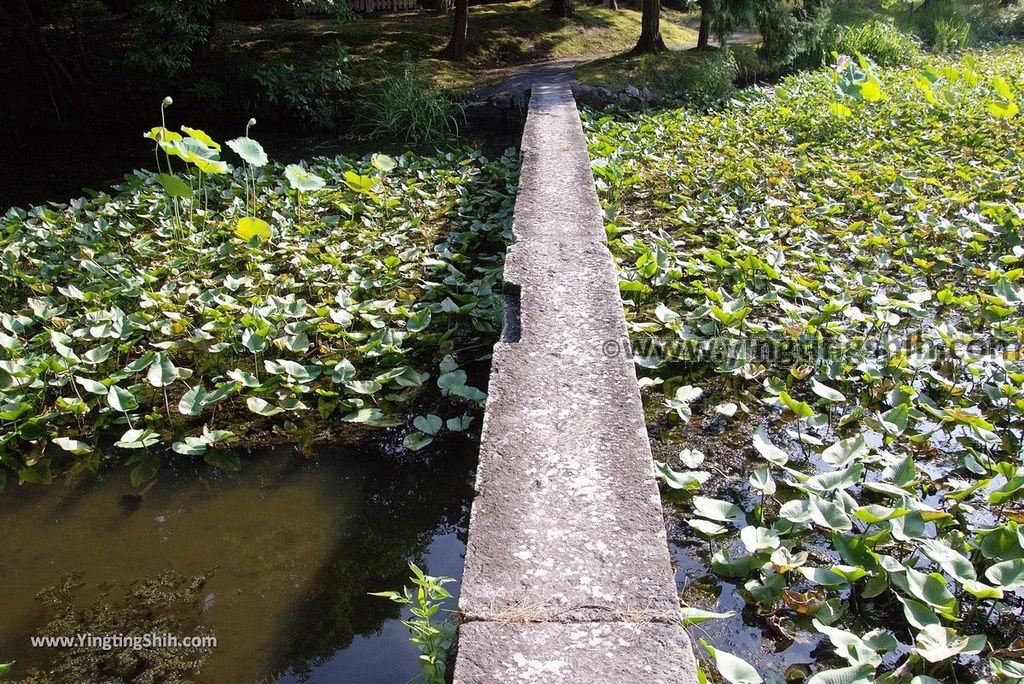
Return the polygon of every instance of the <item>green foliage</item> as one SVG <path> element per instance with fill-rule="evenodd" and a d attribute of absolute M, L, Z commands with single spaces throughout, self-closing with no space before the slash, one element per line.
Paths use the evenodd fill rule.
<path fill-rule="evenodd" d="M 831 15 L 831 0 L 773 0 L 769 2 L 757 3 L 756 17 L 758 27 L 762 37 L 762 44 L 758 52 L 761 61 L 768 70 L 780 70 L 790 65 L 802 54 L 821 42 L 821 38 L 827 31 Z"/>
<path fill-rule="evenodd" d="M 739 71 L 734 47 L 707 51 L 676 51 L 655 55 L 648 54 L 627 58 L 617 57 L 602 61 L 602 67 L 592 67 L 581 76 L 581 80 L 600 82 L 608 87 L 620 90 L 630 85 L 646 88 L 661 96 L 699 104 L 708 104 L 727 97 L 733 93 L 735 80 Z"/>
<path fill-rule="evenodd" d="M 1024 7 L 1018 2 L 1001 2 L 989 0 L 894 0 L 882 4 L 886 11 L 895 17 L 899 26 L 920 36 L 926 44 L 939 53 L 965 49 L 974 41 L 998 41 L 1020 36 L 1024 25 Z"/>
<path fill-rule="evenodd" d="M 715 648 L 708 644 L 706 640 L 700 638 L 699 643 L 711 656 L 718 672 L 729 684 L 762 684 L 763 680 L 752 666 L 742 659 L 730 653 Z"/>
<path fill-rule="evenodd" d="M 406 586 L 401 593 L 393 591 L 377 592 L 370 595 L 386 598 L 408 609 L 412 614 L 411 619 L 401 621 L 410 631 L 410 641 L 420 649 L 421 674 L 419 681 L 425 684 L 442 684 L 446 681 L 447 657 L 456 633 L 455 622 L 446 619 L 439 622 L 434 619 L 446 600 L 453 598 L 443 585 L 456 581 L 449 577 L 437 577 L 426 575 L 414 563 L 410 563 L 413 588 Z"/>
<path fill-rule="evenodd" d="M 687 75 L 681 93 L 701 101 L 712 101 L 725 98 L 732 94 L 739 69 L 733 50 L 727 48 L 714 51 L 705 59 L 698 61 Z"/>
<path fill-rule="evenodd" d="M 368 425 L 400 425 L 404 408 L 426 387 L 438 363 L 437 388 L 460 408 L 448 429 L 463 430 L 470 422 L 463 412 L 485 398 L 451 357 L 456 334 L 461 345 L 485 350 L 499 327 L 501 266 L 518 163 L 511 151 L 494 162 L 472 152 L 425 157 L 416 156 L 319 159 L 283 170 L 248 133 L 224 145 L 243 159 L 243 169 L 232 169 L 220 158 L 221 146 L 200 130 L 182 126 L 183 134 L 158 126 L 145 135 L 154 141 L 161 173 L 135 172 L 113 194 L 8 212 L 0 221 L 0 474 L 16 473 L 23 482 L 49 482 L 55 473 L 95 469 L 106 458 L 127 457 L 135 483 L 153 477 L 167 448 L 233 469 L 239 462 L 222 451 L 269 422 L 304 446 L 315 427 L 330 419 Z"/>
<path fill-rule="evenodd" d="M 832 0 L 708 0 L 708 10 L 712 31 L 723 45 L 731 32 L 755 24 L 763 38 L 757 55 L 763 67 L 770 71 L 778 71 L 788 66 L 802 54 L 807 52 L 819 43 L 828 26 Z"/>
<path fill-rule="evenodd" d="M 971 26 L 969 22 L 957 15 L 946 17 L 940 17 L 935 20 L 932 42 L 932 48 L 935 52 L 944 53 L 958 51 L 969 47 L 971 35 Z"/>
<path fill-rule="evenodd" d="M 301 121 L 327 127 L 335 123 L 337 102 L 352 86 L 351 66 L 348 54 L 341 42 L 323 49 L 327 56 L 310 64 L 303 62 L 299 66 L 277 59 L 259 67 L 252 76 L 257 85 L 258 99 L 281 113 L 297 118 Z"/>
<path fill-rule="evenodd" d="M 301 13 L 306 14 L 320 14 L 325 15 L 336 21 L 343 22 L 349 22 L 359 20 L 359 15 L 352 10 L 346 0 L 292 0 Z"/>
<path fill-rule="evenodd" d="M 913 36 L 902 31 L 891 22 L 879 20 L 873 20 L 854 27 L 839 27 L 823 56 L 827 59 L 833 52 L 850 56 L 860 54 L 870 57 L 876 63 L 883 66 L 909 65 L 919 62 L 921 57 L 920 41 Z"/>
<path fill-rule="evenodd" d="M 980 16 L 972 17 L 972 28 L 984 38 L 989 39 L 994 38 L 999 39 L 1024 37 L 1024 6 L 1019 3 L 1000 6 L 999 11 Z"/>
<path fill-rule="evenodd" d="M 401 140 L 408 142 L 427 142 L 445 140 L 457 135 L 462 112 L 457 104 L 429 87 L 413 65 L 406 59 L 400 69 L 386 74 L 378 86 L 360 100 L 358 118 L 360 126 L 371 138 Z"/>
<path fill-rule="evenodd" d="M 128 57 L 128 63 L 151 77 L 174 77 L 185 71 L 191 66 L 196 51 L 209 43 L 212 35 L 215 8 L 224 0 L 146 0 L 135 8 L 135 20 L 138 26 Z"/>
<path fill-rule="evenodd" d="M 756 21 L 757 3 L 753 0 L 707 0 L 707 10 L 712 32 L 718 39 L 720 44 L 725 44 L 730 33 L 743 26 L 752 24 Z M 767 4 L 766 9 L 773 7 L 778 3 L 773 0 Z"/>
<path fill-rule="evenodd" d="M 903 10 L 896 14 L 898 21 L 921 37 L 928 46 L 937 52 L 948 52 L 967 47 L 971 32 L 970 21 L 966 16 L 967 11 L 974 15 L 974 8 L 985 3 L 974 4 L 958 0 L 928 0 L 919 4 L 912 2 L 904 2 L 895 7 Z"/>
<path fill-rule="evenodd" d="M 991 681 L 1013 681 L 1021 667 L 1016 629 L 1024 576 L 1024 467 L 1020 459 L 1024 421 L 1024 362 L 1018 344 L 1024 328 L 1024 185 L 1024 133 L 1017 122 L 1024 79 L 1024 51 L 1014 46 L 911 69 L 879 67 L 862 58 L 790 77 L 771 89 L 742 92 L 722 109 L 707 113 L 683 109 L 620 118 L 587 116 L 585 122 L 634 349 L 656 351 L 638 361 L 649 414 L 664 412 L 663 430 L 683 437 L 678 462 L 658 467 L 694 535 L 708 540 L 711 570 L 719 576 L 739 580 L 753 612 L 830 644 L 836 658 L 814 664 L 808 682 L 891 682 L 972 681 L 991 673 Z M 707 426 L 733 404 L 748 412 L 756 430 L 746 439 L 753 461 L 715 463 L 729 470 L 716 490 L 694 448 L 714 455 L 739 438 L 739 430 L 709 440 Z M 751 681 L 755 675 L 730 654 L 709 651 L 728 681 Z M 706 408 L 700 407 L 698 386 L 715 395 Z M 703 355 L 694 350 L 726 347 L 735 352 Z M 762 672 L 765 681 L 783 681 L 779 672 Z M 750 341 L 768 346 L 754 355 Z"/>

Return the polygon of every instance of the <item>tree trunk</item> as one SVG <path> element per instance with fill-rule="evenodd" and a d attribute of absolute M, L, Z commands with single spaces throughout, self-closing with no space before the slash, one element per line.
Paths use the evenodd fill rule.
<path fill-rule="evenodd" d="M 550 8 L 549 13 L 557 17 L 564 18 L 570 18 L 574 15 L 575 9 L 571 0 L 553 0 Z"/>
<path fill-rule="evenodd" d="M 710 5 L 710 0 L 700 0 L 700 5 L 701 13 L 697 46 L 697 50 L 706 50 L 709 46 L 710 30 L 711 26 Z"/>
<path fill-rule="evenodd" d="M 468 28 L 468 0 L 455 0 L 455 12 L 452 35 L 449 43 L 443 53 L 446 58 L 454 60 L 460 60 L 466 57 L 467 48 L 466 44 Z"/>
<path fill-rule="evenodd" d="M 620 9 L 619 8 L 617 0 L 603 0 L 603 7 L 611 9 L 616 10 Z"/>
<path fill-rule="evenodd" d="M 643 0 L 642 7 L 642 28 L 640 38 L 630 54 L 657 53 L 667 49 L 660 34 L 660 0 Z"/>

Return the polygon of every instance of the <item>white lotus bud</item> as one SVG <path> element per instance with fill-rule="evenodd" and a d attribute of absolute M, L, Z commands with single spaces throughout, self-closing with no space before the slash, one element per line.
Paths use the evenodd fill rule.
<path fill-rule="evenodd" d="M 173 100 L 170 96 L 166 96 L 163 100 L 162 103 L 162 107 L 168 107 L 172 105 L 173 104 Z"/>
<path fill-rule="evenodd" d="M 251 127 L 256 125 L 256 123 L 257 123 L 255 118 L 250 118 L 247 124 L 247 127 Z"/>

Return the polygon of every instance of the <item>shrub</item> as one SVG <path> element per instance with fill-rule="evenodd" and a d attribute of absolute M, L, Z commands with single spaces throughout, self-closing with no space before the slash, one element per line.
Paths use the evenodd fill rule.
<path fill-rule="evenodd" d="M 890 22 L 880 21 L 871 21 L 856 27 L 841 27 L 837 30 L 834 51 L 848 55 L 861 54 L 871 57 L 878 65 L 889 66 L 911 64 L 918 60 L 922 54 L 919 39 L 902 31 Z"/>
<path fill-rule="evenodd" d="M 831 16 L 831 0 L 803 0 L 799 2 L 764 2 L 757 11 L 757 24 L 763 39 L 758 55 L 762 65 L 770 71 L 781 70 L 793 64 L 804 53 L 820 42 L 822 36 L 827 32 Z"/>
<path fill-rule="evenodd" d="M 917 37 L 901 30 L 891 22 L 876 20 L 872 20 L 856 26 L 831 25 L 822 32 L 815 43 L 811 45 L 794 61 L 794 65 L 800 68 L 815 68 L 832 61 L 833 53 L 849 55 L 861 54 L 870 57 L 876 64 L 887 66 L 913 64 L 921 58 L 921 43 Z"/>
<path fill-rule="evenodd" d="M 415 70 L 407 59 L 400 70 L 386 74 L 378 86 L 362 99 L 357 118 L 360 127 L 370 138 L 402 139 L 406 142 L 420 143 L 450 138 L 458 133 L 458 122 L 462 115 L 462 109 L 448 98 L 431 90 Z"/>
<path fill-rule="evenodd" d="M 807 45 L 803 51 L 794 58 L 793 66 L 798 69 L 815 69 L 830 61 L 832 53 L 838 52 L 838 44 L 845 27 L 834 24 L 829 24 L 818 37 L 816 41 Z"/>
<path fill-rule="evenodd" d="M 357 20 L 359 17 L 349 6 L 347 0 L 293 0 L 297 13 L 305 15 L 322 15 L 338 21 L 345 22 Z"/>
<path fill-rule="evenodd" d="M 277 60 L 259 68 L 252 76 L 259 86 L 259 98 L 279 112 L 306 122 L 328 127 L 334 122 L 335 104 L 342 93 L 351 87 L 352 80 L 349 70 L 349 57 L 343 45 L 338 43 L 331 49 L 334 53 L 332 59 L 322 65 L 310 66 L 297 66 Z"/>
<path fill-rule="evenodd" d="M 960 16 L 954 15 L 947 17 L 940 17 L 935 20 L 932 42 L 932 51 L 943 53 L 956 51 L 965 48 L 970 44 L 971 24 Z"/>
<path fill-rule="evenodd" d="M 732 50 L 725 49 L 716 51 L 696 64 L 688 76 L 688 82 L 684 90 L 685 94 L 696 99 L 708 101 L 724 98 L 732 93 L 739 68 Z"/>
<path fill-rule="evenodd" d="M 982 6 L 990 3 L 966 3 L 955 0 L 929 0 L 911 11 L 902 14 L 902 22 L 922 38 L 925 44 L 936 52 L 946 52 L 964 48 L 969 42 L 972 31 L 971 20 L 976 19 L 983 23 L 987 23 L 986 17 L 994 16 L 990 10 L 982 10 Z"/>
<path fill-rule="evenodd" d="M 994 30 L 1001 36 L 1006 36 L 1019 38 L 1024 36 L 1024 11 L 1016 10 L 1018 11 L 1008 11 L 1005 17 L 995 24 Z"/>
<path fill-rule="evenodd" d="M 1000 39 L 1009 37 L 1018 39 L 1024 36 L 1024 5 L 1017 4 L 993 8 L 985 6 L 989 11 L 973 17 L 972 30 L 975 36 L 984 35 L 989 38 Z"/>
<path fill-rule="evenodd" d="M 153 77 L 174 77 L 188 69 L 197 50 L 209 44 L 214 26 L 214 10 L 223 0 L 146 0 L 135 9 L 134 14 L 138 27 L 127 59 L 130 65 Z"/>
<path fill-rule="evenodd" d="M 706 104 L 728 96 L 732 93 L 739 69 L 733 49 L 716 49 L 711 51 L 674 51 L 661 55 L 643 55 L 636 59 L 637 68 L 628 75 L 628 83 L 652 91 L 661 97 L 667 97 L 702 104 Z M 622 89 L 622 83 L 615 82 L 607 84 L 614 89 Z"/>

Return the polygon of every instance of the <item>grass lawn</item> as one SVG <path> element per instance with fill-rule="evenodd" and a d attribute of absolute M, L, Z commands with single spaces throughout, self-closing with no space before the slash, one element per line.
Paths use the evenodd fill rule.
<path fill-rule="evenodd" d="M 372 81 L 407 54 L 418 68 L 438 86 L 454 91 L 461 91 L 501 78 L 498 68 L 560 58 L 591 55 L 600 56 L 624 52 L 634 45 L 640 33 L 640 13 L 632 9 L 615 10 L 578 4 L 575 18 L 564 20 L 546 13 L 549 3 L 542 0 L 525 0 L 517 2 L 471 7 L 469 26 L 469 58 L 461 63 L 439 59 L 439 53 L 447 43 L 452 16 L 412 13 L 364 19 L 348 23 L 314 19 L 225 23 L 220 30 L 219 49 L 263 53 L 288 60 L 315 59 L 338 42 L 345 47 L 354 61 L 357 80 Z M 669 47 L 681 48 L 695 44 L 696 32 L 675 20 L 685 15 L 665 10 L 662 26 L 663 36 Z"/>
<path fill-rule="evenodd" d="M 658 55 L 627 56 L 621 54 L 594 60 L 575 68 L 576 78 L 584 83 L 620 90 L 630 85 L 649 88 L 656 92 L 673 92 L 688 74 L 692 73 L 714 51 L 698 51 L 691 49 L 677 49 Z M 730 45 L 739 66 L 739 80 L 752 81 L 760 71 L 760 64 L 756 52 L 757 45 L 750 43 Z"/>

